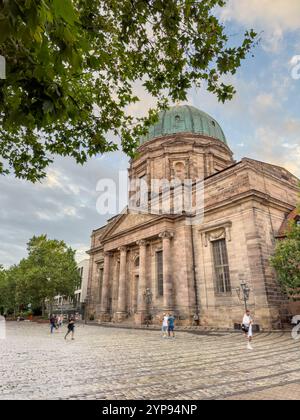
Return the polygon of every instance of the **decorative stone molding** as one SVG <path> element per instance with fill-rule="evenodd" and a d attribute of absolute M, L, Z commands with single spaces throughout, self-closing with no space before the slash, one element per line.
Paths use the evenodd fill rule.
<path fill-rule="evenodd" d="M 147 246 L 147 244 L 148 244 L 146 240 L 140 240 L 135 243 L 140 247 L 145 246 Z"/>
<path fill-rule="evenodd" d="M 159 234 L 159 238 L 166 239 L 172 239 L 174 237 L 174 233 L 170 231 L 165 231 Z"/>
<path fill-rule="evenodd" d="M 187 157 L 179 157 L 175 158 L 169 158 L 169 160 L 170 174 L 172 178 L 177 178 L 183 180 L 189 178 L 189 158 Z"/>
<path fill-rule="evenodd" d="M 96 271 L 99 273 L 102 269 L 103 271 L 104 265 L 104 261 L 97 263 L 96 264 Z"/>
<path fill-rule="evenodd" d="M 139 257 L 139 251 L 137 250 L 133 250 L 135 251 L 131 251 L 130 256 L 130 261 L 134 262 L 136 259 L 137 258 Z"/>
<path fill-rule="evenodd" d="M 128 248 L 126 246 L 122 246 L 118 248 L 118 251 L 122 253 L 123 253 L 127 252 Z"/>
<path fill-rule="evenodd" d="M 163 250 L 162 243 L 160 242 L 158 243 L 152 244 L 151 247 L 151 255 L 152 257 L 158 252 Z"/>
<path fill-rule="evenodd" d="M 229 243 L 231 240 L 231 232 L 232 222 L 224 222 L 226 223 L 217 224 L 217 225 L 199 229 L 199 231 L 197 231 L 201 234 L 203 246 L 207 247 L 209 242 L 218 241 L 216 240 L 224 239 L 228 241 Z"/>
<path fill-rule="evenodd" d="M 113 256 L 113 252 L 109 251 L 105 251 L 103 255 L 105 256 L 103 257 L 112 257 Z"/>

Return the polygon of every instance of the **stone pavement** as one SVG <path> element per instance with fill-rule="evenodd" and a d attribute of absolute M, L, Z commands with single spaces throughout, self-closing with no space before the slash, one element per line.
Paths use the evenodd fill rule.
<path fill-rule="evenodd" d="M 167 399 L 171 400 L 214 399 L 300 399 L 300 340 L 296 341 L 292 339 L 289 333 L 265 333 L 257 335 L 253 344 L 254 348 L 252 352 L 246 349 L 245 339 L 238 333 L 204 333 L 178 332 L 176 339 L 161 339 L 159 331 L 131 330 L 80 325 L 76 325 L 76 341 L 64 341 L 62 332 L 56 332 L 52 337 L 49 333 L 48 325 L 7 322 L 7 340 L 0 340 L 0 399 Z"/>

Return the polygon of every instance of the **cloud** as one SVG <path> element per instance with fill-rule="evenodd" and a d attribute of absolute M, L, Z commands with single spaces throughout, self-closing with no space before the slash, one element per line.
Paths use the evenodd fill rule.
<path fill-rule="evenodd" d="M 300 29 L 300 4 L 299 0 L 229 0 L 226 7 L 222 9 L 220 13 L 223 20 L 232 20 L 246 26 L 257 25 L 263 28 L 272 30 L 280 28 L 283 31 L 291 31 Z"/>
<path fill-rule="evenodd" d="M 79 215 L 76 208 L 71 206 L 63 207 L 58 206 L 60 207 L 55 211 L 50 211 L 46 209 L 44 209 L 41 211 L 36 211 L 35 215 L 41 220 L 48 221 L 56 221 L 60 219 L 68 218 L 77 219 L 82 219 L 82 216 Z"/>
<path fill-rule="evenodd" d="M 262 46 L 265 51 L 272 53 L 278 53 L 283 47 L 284 33 L 282 29 L 278 27 L 273 29 L 274 30 L 270 32 L 272 33 L 265 33 L 262 37 Z"/>
<path fill-rule="evenodd" d="M 272 53 L 280 51 L 283 47 L 284 32 L 296 31 L 300 29 L 300 0 L 229 0 L 225 8 L 222 8 L 219 13 L 222 20 L 227 21 L 235 22 L 247 28 L 251 27 L 258 31 L 265 31 L 262 35 L 262 45 L 265 50 Z"/>
<path fill-rule="evenodd" d="M 300 119 L 298 114 L 299 104 L 299 97 L 297 93 L 300 86 L 289 75 L 288 61 L 279 56 L 274 59 L 262 62 L 259 58 L 254 64 L 255 72 L 244 69 L 228 80 L 235 86 L 237 93 L 232 101 L 222 104 L 218 103 L 216 98 L 211 94 L 203 90 L 190 92 L 190 102 L 197 107 L 206 111 L 218 120 L 224 130 L 229 146 L 233 150 L 235 158 L 238 160 L 245 156 L 285 167 L 300 178 L 299 158 L 300 154 Z"/>
<path fill-rule="evenodd" d="M 119 170 L 125 170 L 128 166 L 128 159 L 122 152 L 108 153 L 100 160 L 98 156 L 91 160 L 84 166 L 78 165 L 70 158 L 57 158 L 53 165 L 49 168 L 47 178 L 38 184 L 33 184 L 8 176 L 0 178 L 0 198 L 1 202 L 0 217 L 0 264 L 8 266 L 18 262 L 22 258 L 26 256 L 26 244 L 33 235 L 39 235 L 45 233 L 51 238 L 55 238 L 63 240 L 70 246 L 78 251 L 76 257 L 78 261 L 87 257 L 85 251 L 89 249 L 91 231 L 105 224 L 107 217 L 98 214 L 96 208 L 97 197 L 96 186 L 99 179 L 104 178 L 111 178 L 117 181 Z"/>
<path fill-rule="evenodd" d="M 298 134 L 296 131 L 287 136 L 284 130 L 284 126 L 288 125 L 290 121 L 286 120 L 281 129 L 278 127 L 259 127 L 254 134 L 252 146 L 252 154 L 261 160 L 265 160 L 265 156 L 268 158 L 267 162 L 283 167 L 299 177 L 300 177 L 299 165 L 300 153 L 300 146 L 299 141 L 296 142 Z"/>
<path fill-rule="evenodd" d="M 260 111 L 266 111 L 271 109 L 275 109 L 279 107 L 279 105 L 277 101 L 275 99 L 273 94 L 271 93 L 262 93 L 255 97 L 255 106 L 259 108 Z"/>

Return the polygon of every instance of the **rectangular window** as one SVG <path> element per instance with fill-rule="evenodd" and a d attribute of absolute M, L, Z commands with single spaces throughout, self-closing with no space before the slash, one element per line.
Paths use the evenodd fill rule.
<path fill-rule="evenodd" d="M 158 294 L 158 296 L 163 296 L 163 251 L 158 251 L 156 254 L 156 258 L 157 276 Z"/>
<path fill-rule="evenodd" d="M 102 286 L 103 281 L 104 269 L 103 267 L 100 267 L 98 273 L 98 284 L 99 290 L 98 288 L 99 292 L 99 300 L 101 300 Z"/>
<path fill-rule="evenodd" d="M 139 180 L 137 190 L 137 207 L 140 207 L 141 209 L 145 209 L 147 208 L 148 200 L 148 192 L 147 179 L 147 175 L 142 175 L 144 176 L 139 177 Z"/>
<path fill-rule="evenodd" d="M 213 241 L 212 244 L 214 263 L 215 274 L 216 292 L 219 293 L 227 293 L 231 292 L 230 278 L 228 258 L 226 243 L 225 239 L 220 239 L 222 240 Z"/>

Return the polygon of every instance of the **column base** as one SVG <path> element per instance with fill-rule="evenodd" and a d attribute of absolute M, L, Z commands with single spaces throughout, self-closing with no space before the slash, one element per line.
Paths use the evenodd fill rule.
<path fill-rule="evenodd" d="M 127 312 L 117 312 L 114 314 L 114 318 L 116 322 L 123 322 L 128 316 Z"/>
<path fill-rule="evenodd" d="M 141 325 L 145 324 L 145 318 L 147 317 L 147 313 L 146 311 L 144 312 L 139 312 L 134 315 L 134 321 L 136 325 Z"/>
<path fill-rule="evenodd" d="M 99 317 L 99 321 L 102 322 L 110 322 L 111 318 L 111 315 L 108 313 L 100 313 Z"/>

